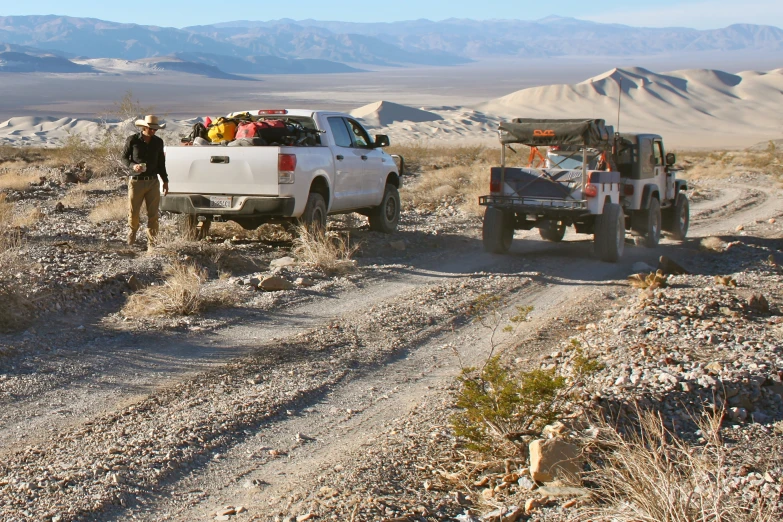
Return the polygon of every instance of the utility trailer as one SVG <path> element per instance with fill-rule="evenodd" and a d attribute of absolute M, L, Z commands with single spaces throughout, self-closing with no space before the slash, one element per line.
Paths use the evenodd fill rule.
<path fill-rule="evenodd" d="M 662 229 L 669 231 L 674 238 L 683 239 L 687 232 L 689 216 L 685 182 L 676 178 L 674 154 L 665 155 L 661 137 L 649 134 L 617 134 L 601 119 L 517 119 L 500 124 L 501 165 L 490 170 L 490 194 L 479 198 L 480 205 L 485 206 L 483 229 L 484 250 L 495 253 L 506 253 L 511 246 L 515 230 L 538 228 L 542 238 L 549 241 L 562 241 L 567 227 L 573 226 L 577 233 L 593 234 L 596 254 L 602 261 L 615 262 L 623 255 L 627 228 L 639 237 L 646 246 L 655 247 L 658 243 Z M 513 144 L 528 145 L 531 149 L 527 167 L 507 166 L 508 151 L 514 152 Z M 545 158 L 539 147 L 550 147 Z M 539 167 L 533 167 L 536 158 L 542 163 Z M 560 168 L 561 164 L 566 164 L 572 168 Z"/>

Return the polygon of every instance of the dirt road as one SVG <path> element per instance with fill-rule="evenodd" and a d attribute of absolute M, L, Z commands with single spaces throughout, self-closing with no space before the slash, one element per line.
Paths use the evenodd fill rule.
<path fill-rule="evenodd" d="M 476 229 L 448 248 L 419 251 L 403 265 L 374 265 L 363 268 L 360 276 L 344 280 L 338 291 L 310 297 L 270 311 L 239 310 L 231 312 L 229 326 L 213 331 L 138 334 L 108 330 L 97 324 L 69 324 L 83 329 L 84 344 L 55 347 L 51 351 L 20 355 L 2 362 L 0 409 L 0 520 L 212 520 L 223 505 L 244 506 L 243 519 L 271 520 L 296 511 L 312 490 L 329 486 L 329 473 L 349 474 L 389 431 L 422 410 L 447 413 L 451 387 L 460 368 L 485 360 L 490 348 L 492 331 L 471 321 L 467 310 L 480 296 L 499 295 L 509 309 L 515 305 L 534 306 L 530 320 L 519 329 L 517 357 L 531 357 L 536 350 L 546 350 L 548 339 L 567 334 L 567 324 L 588 323 L 626 290 L 622 283 L 636 261 L 653 264 L 662 253 L 684 261 L 702 236 L 732 234 L 740 224 L 751 234 L 755 222 L 783 215 L 780 190 L 758 188 L 751 183 L 726 182 L 692 205 L 691 236 L 684 246 L 666 240 L 654 251 L 629 245 L 620 264 L 604 264 L 591 257 L 591 242 L 570 232 L 562 244 L 539 241 L 537 232 L 518 232 L 509 256 L 484 254 Z M 437 431 L 438 415 L 408 430 Z"/>

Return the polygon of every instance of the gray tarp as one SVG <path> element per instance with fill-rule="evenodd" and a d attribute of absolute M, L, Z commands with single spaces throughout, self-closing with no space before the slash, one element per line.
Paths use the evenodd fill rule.
<path fill-rule="evenodd" d="M 508 144 L 518 143 L 533 146 L 570 145 L 582 145 L 592 148 L 602 149 L 610 146 L 612 137 L 611 127 L 607 128 L 603 119 L 534 119 L 516 118 L 509 122 L 504 122 L 499 125 L 501 143 Z"/>

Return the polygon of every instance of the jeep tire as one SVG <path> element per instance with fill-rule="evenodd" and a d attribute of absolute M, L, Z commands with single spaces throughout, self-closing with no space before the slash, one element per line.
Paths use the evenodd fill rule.
<path fill-rule="evenodd" d="M 669 217 L 670 221 L 667 225 L 667 230 L 671 235 L 673 239 L 681 241 L 686 238 L 689 226 L 689 199 L 685 193 L 681 192 L 678 195 Z"/>
<path fill-rule="evenodd" d="M 539 227 L 539 233 L 542 239 L 553 242 L 559 242 L 563 240 L 566 229 L 565 225 L 555 220 L 543 220 Z"/>
<path fill-rule="evenodd" d="M 648 248 L 655 248 L 659 243 L 661 235 L 661 226 L 662 220 L 660 203 L 658 199 L 653 196 L 650 201 L 647 211 L 643 213 L 640 220 L 641 224 L 640 230 L 643 237 L 643 245 Z"/>

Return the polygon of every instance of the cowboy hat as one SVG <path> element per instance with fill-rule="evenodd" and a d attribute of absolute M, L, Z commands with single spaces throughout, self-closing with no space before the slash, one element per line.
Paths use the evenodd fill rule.
<path fill-rule="evenodd" d="M 166 125 L 165 123 L 161 124 L 157 116 L 153 115 L 147 115 L 144 119 L 138 120 L 134 123 L 138 127 L 148 127 L 156 130 L 160 129 L 164 129 Z"/>

